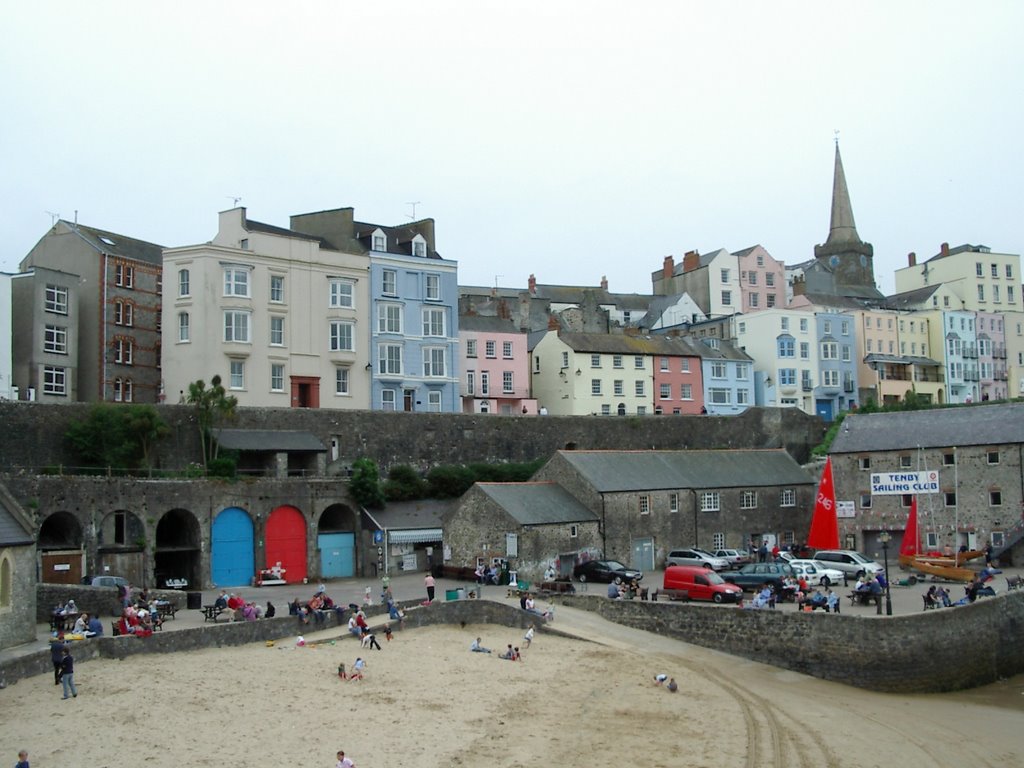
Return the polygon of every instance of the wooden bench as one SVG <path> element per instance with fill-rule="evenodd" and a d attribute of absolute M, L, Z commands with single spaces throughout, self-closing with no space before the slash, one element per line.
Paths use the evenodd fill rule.
<path fill-rule="evenodd" d="M 569 581 L 552 581 L 542 582 L 538 589 L 539 592 L 546 595 L 555 594 L 575 594 L 576 590 L 574 585 Z"/>
<path fill-rule="evenodd" d="M 208 621 L 212 621 L 216 623 L 218 617 L 225 609 L 219 607 L 215 605 L 208 605 L 203 607 L 200 609 L 204 614 L 204 622 Z"/>
<path fill-rule="evenodd" d="M 162 619 L 170 618 L 174 620 L 177 610 L 177 608 L 173 602 L 168 601 L 166 602 L 158 602 L 156 605 L 158 616 Z"/>

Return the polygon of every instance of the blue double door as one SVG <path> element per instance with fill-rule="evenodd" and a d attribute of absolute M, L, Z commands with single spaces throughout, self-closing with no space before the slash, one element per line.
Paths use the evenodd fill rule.
<path fill-rule="evenodd" d="M 243 586 L 250 584 L 255 574 L 254 551 L 254 529 L 252 520 L 245 510 L 232 506 L 221 511 L 214 520 L 212 528 L 211 559 L 212 582 L 219 587 Z"/>
<path fill-rule="evenodd" d="M 318 534 L 318 548 L 320 553 L 321 577 L 326 579 L 351 577 L 355 575 L 355 534 L 351 532 Z"/>

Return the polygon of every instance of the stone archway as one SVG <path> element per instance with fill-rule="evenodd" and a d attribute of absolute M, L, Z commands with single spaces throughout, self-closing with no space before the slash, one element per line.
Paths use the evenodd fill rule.
<path fill-rule="evenodd" d="M 146 533 L 143 521 L 131 511 L 120 509 L 109 513 L 101 520 L 97 530 L 97 553 L 95 575 L 108 575 L 125 577 L 130 583 L 149 587 L 151 581 L 145 555 L 146 541 Z"/>
<path fill-rule="evenodd" d="M 40 555 L 41 566 L 40 570 L 41 581 L 49 583 L 74 584 L 80 583 L 86 574 L 86 568 L 82 525 L 76 516 L 66 511 L 58 511 L 46 517 L 40 527 L 37 544 Z"/>
<path fill-rule="evenodd" d="M 320 557 L 320 578 L 340 578 L 356 576 L 356 533 L 358 529 L 358 513 L 345 504 L 333 504 L 325 509 L 318 520 L 317 533 L 317 546 Z"/>
<path fill-rule="evenodd" d="M 201 535 L 199 523 L 194 514 L 186 509 L 171 509 L 162 516 L 157 524 L 154 555 L 154 567 L 157 586 L 166 586 L 168 581 L 176 582 L 182 580 L 186 581 L 189 588 L 201 589 L 204 584 L 201 568 Z"/>

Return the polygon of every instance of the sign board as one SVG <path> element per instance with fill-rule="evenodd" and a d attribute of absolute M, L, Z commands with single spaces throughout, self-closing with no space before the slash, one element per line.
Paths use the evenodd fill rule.
<path fill-rule="evenodd" d="M 852 501 L 836 501 L 836 518 L 855 518 L 855 503 Z"/>
<path fill-rule="evenodd" d="M 871 495 L 903 495 L 939 493 L 939 481 L 938 470 L 922 472 L 872 473 L 871 478 Z"/>
<path fill-rule="evenodd" d="M 384 534 L 382 530 L 375 530 L 373 533 L 373 540 L 374 544 L 381 544 L 383 541 Z"/>
<path fill-rule="evenodd" d="M 70 564 L 65 563 L 63 564 L 54 564 L 53 569 L 55 571 L 70 571 Z"/>

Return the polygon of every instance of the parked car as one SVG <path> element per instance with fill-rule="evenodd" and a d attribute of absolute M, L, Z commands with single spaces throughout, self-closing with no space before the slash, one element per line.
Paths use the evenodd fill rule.
<path fill-rule="evenodd" d="M 829 567 L 822 562 L 811 559 L 793 559 L 789 564 L 797 578 L 803 576 L 810 585 L 818 585 L 826 587 L 843 581 L 843 572 Z"/>
<path fill-rule="evenodd" d="M 677 565 L 701 566 L 718 571 L 729 568 L 729 563 L 726 559 L 715 556 L 696 548 L 678 549 L 670 551 L 666 558 L 666 566 Z"/>
<path fill-rule="evenodd" d="M 716 603 L 736 602 L 742 597 L 742 589 L 735 585 L 727 583 L 717 572 L 700 566 L 670 566 L 665 569 L 662 592 L 672 599 L 695 600 L 710 600 Z"/>
<path fill-rule="evenodd" d="M 620 578 L 625 582 L 635 579 L 639 581 L 643 579 L 643 573 L 637 570 L 629 568 L 620 562 L 613 560 L 591 560 L 574 567 L 573 575 L 579 582 L 603 582 L 608 583 L 613 582 L 616 578 Z"/>
<path fill-rule="evenodd" d="M 857 578 L 867 573 L 873 574 L 883 570 L 881 565 L 858 552 L 851 550 L 821 550 L 816 553 L 814 559 L 822 563 L 827 567 L 846 573 L 847 578 Z"/>
<path fill-rule="evenodd" d="M 750 562 L 750 556 L 745 550 L 725 549 L 719 549 L 712 553 L 716 557 L 727 560 L 731 568 L 738 568 Z"/>
<path fill-rule="evenodd" d="M 749 563 L 737 571 L 730 572 L 723 575 L 725 581 L 735 584 L 744 589 L 756 590 L 767 583 L 773 586 L 777 591 L 781 591 L 784 578 L 793 577 L 793 569 L 786 563 Z"/>
<path fill-rule="evenodd" d="M 104 587 L 115 587 L 123 586 L 127 588 L 129 584 L 128 580 L 122 577 L 106 575 L 92 577 L 91 584 L 93 586 Z"/>

